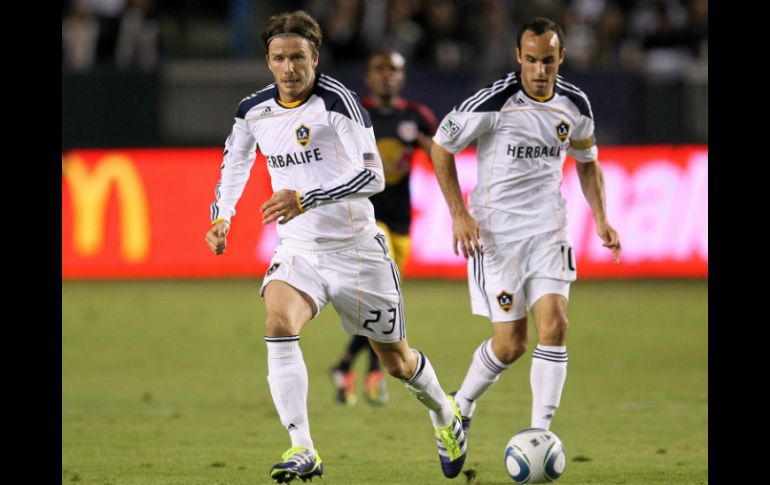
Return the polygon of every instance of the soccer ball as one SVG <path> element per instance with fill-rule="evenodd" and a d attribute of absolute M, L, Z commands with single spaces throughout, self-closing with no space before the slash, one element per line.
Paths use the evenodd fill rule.
<path fill-rule="evenodd" d="M 566 464 L 566 451 L 561 441 L 553 432 L 538 428 L 527 428 L 514 435 L 508 442 L 505 449 L 504 458 L 505 468 L 515 483 L 543 483 L 555 481 L 563 474 Z"/>

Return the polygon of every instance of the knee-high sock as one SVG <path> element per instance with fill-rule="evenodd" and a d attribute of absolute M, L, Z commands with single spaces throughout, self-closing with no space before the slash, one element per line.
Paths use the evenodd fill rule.
<path fill-rule="evenodd" d="M 429 414 L 433 423 L 434 427 L 439 428 L 443 427 L 451 423 L 454 417 L 454 412 L 439 382 L 435 372 L 430 362 L 422 352 L 413 349 L 411 350 L 417 354 L 418 360 L 416 369 L 414 375 L 407 381 L 403 381 L 405 385 L 417 398 L 421 402 L 429 409 Z"/>
<path fill-rule="evenodd" d="M 301 446 L 314 452 L 314 447 L 310 434 L 307 408 L 308 378 L 307 370 L 299 344 L 300 336 L 288 337 L 265 337 L 267 348 L 268 374 L 267 378 L 274 403 L 282 424 L 289 432 L 292 446 Z"/>
<path fill-rule="evenodd" d="M 553 346 L 537 345 L 533 355 L 530 377 L 532 392 L 532 410 L 531 427 L 549 429 L 553 416 L 558 408 L 567 373 L 567 355 L 566 346 Z"/>
<path fill-rule="evenodd" d="M 492 349 L 492 339 L 488 339 L 480 344 L 474 353 L 472 360 L 467 372 L 464 380 L 460 388 L 455 395 L 456 400 L 463 416 L 471 417 L 476 405 L 475 401 L 494 383 L 498 380 L 500 375 L 508 366 L 500 361 L 495 355 Z"/>

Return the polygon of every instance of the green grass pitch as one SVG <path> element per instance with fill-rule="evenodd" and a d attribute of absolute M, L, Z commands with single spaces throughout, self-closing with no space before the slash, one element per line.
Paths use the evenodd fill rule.
<path fill-rule="evenodd" d="M 256 280 L 224 280 L 218 281 L 62 282 L 62 483 L 100 484 L 227 485 L 270 483 L 268 470 L 289 446 L 288 435 L 277 418 L 267 385 L 262 305 Z M 703 484 L 708 482 L 708 324 L 707 281 L 648 281 L 578 281 L 571 289 L 568 380 L 552 428 L 566 444 L 568 463 L 560 484 Z M 391 402 L 381 409 L 368 406 L 363 399 L 353 409 L 336 405 L 327 372 L 347 342 L 331 306 L 306 327 L 301 342 L 310 375 L 309 408 L 313 439 L 326 464 L 325 484 L 509 484 L 502 460 L 504 444 L 516 431 L 529 426 L 530 408 L 529 370 L 531 351 L 515 363 L 480 400 L 473 420 L 465 469 L 475 473 L 448 480 L 441 473 L 428 413 L 395 378 L 387 377 Z M 447 392 L 457 389 L 463 378 L 474 348 L 491 333 L 487 320 L 471 315 L 465 281 L 410 280 L 403 282 L 409 344 L 426 352 Z M 365 364 L 363 354 L 355 364 L 360 376 Z M 530 321 L 530 351 L 536 336 Z"/>

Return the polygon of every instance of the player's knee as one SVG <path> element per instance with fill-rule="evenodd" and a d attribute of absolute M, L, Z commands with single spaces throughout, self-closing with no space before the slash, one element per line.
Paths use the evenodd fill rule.
<path fill-rule="evenodd" d="M 527 345 L 526 341 L 519 339 L 511 339 L 499 349 L 501 355 L 496 355 L 501 362 L 507 365 L 511 364 L 521 356 L 525 354 L 527 350 Z"/>
<path fill-rule="evenodd" d="M 299 331 L 285 312 L 277 311 L 268 311 L 266 315 L 265 328 L 266 326 L 266 335 L 271 336 L 284 336 L 297 335 Z"/>
<path fill-rule="evenodd" d="M 566 338 L 569 325 L 568 319 L 564 316 L 559 316 L 551 319 L 542 326 L 541 334 L 539 337 L 539 343 L 546 345 L 564 345 L 566 341 Z"/>
<path fill-rule="evenodd" d="M 406 380 L 410 379 L 412 377 L 408 363 L 400 354 L 390 353 L 387 355 L 380 355 L 380 361 L 382 365 L 386 370 L 388 374 L 399 379 Z"/>

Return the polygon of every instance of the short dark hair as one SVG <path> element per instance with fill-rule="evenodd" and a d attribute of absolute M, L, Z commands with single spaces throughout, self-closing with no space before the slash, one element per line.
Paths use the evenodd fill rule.
<path fill-rule="evenodd" d="M 536 17 L 523 24 L 517 35 L 517 47 L 521 50 L 521 40 L 525 31 L 530 30 L 536 35 L 540 35 L 550 30 L 556 33 L 559 41 L 559 50 L 561 51 L 564 47 L 564 34 L 562 29 L 556 22 L 544 17 Z"/>
<path fill-rule="evenodd" d="M 269 41 L 276 35 L 293 33 L 301 36 L 307 39 L 312 45 L 315 51 L 318 51 L 322 43 L 323 37 L 320 26 L 316 20 L 306 12 L 302 10 L 298 10 L 293 12 L 285 12 L 272 16 L 269 20 L 263 32 L 261 33 L 260 38 L 267 53 Z"/>
<path fill-rule="evenodd" d="M 399 51 L 392 49 L 387 49 L 383 48 L 374 51 L 370 53 L 367 57 L 367 69 L 369 63 L 374 59 L 381 56 L 386 57 L 390 57 L 394 55 L 400 56 L 401 58 L 405 60 L 404 56 Z M 405 69 L 406 65 L 405 61 L 403 68 Z"/>

